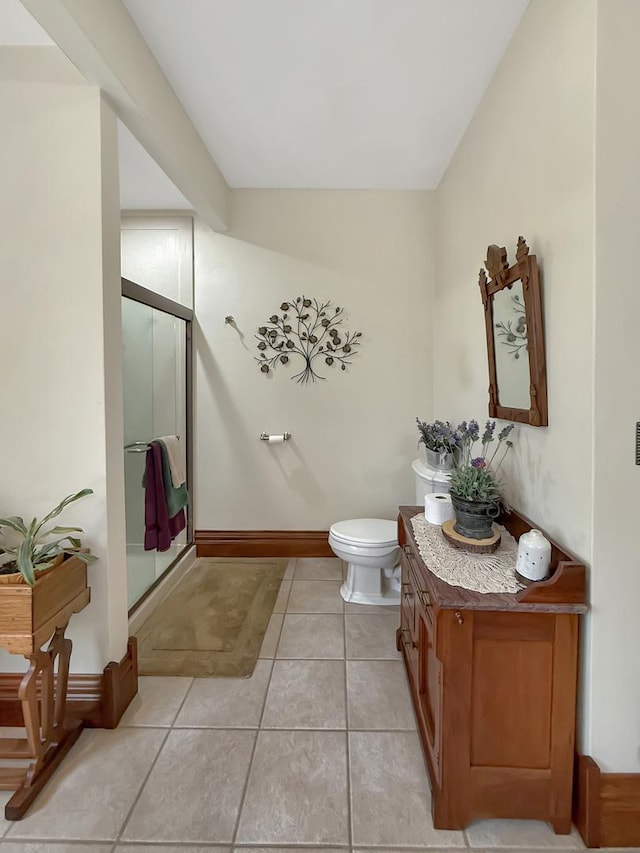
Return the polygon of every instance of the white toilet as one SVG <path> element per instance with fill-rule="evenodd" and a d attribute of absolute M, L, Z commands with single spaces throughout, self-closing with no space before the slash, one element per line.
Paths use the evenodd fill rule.
<path fill-rule="evenodd" d="M 395 521 L 372 518 L 363 518 L 342 521 L 332 524 L 329 534 L 329 544 L 335 555 L 348 564 L 347 577 L 340 590 L 342 598 L 348 602 L 371 605 L 391 605 L 398 604 L 400 597 L 400 551 L 397 538 L 397 525 Z"/>

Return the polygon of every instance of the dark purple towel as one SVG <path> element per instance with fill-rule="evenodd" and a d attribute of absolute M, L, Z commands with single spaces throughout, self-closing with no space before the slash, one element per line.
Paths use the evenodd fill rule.
<path fill-rule="evenodd" d="M 162 457 L 162 449 L 159 443 L 154 441 L 149 446 L 146 456 L 145 479 L 145 532 L 144 547 L 146 551 L 152 550 L 165 551 L 170 547 L 171 541 L 186 527 L 186 520 L 183 508 L 174 517 L 169 517 L 163 480 Z"/>

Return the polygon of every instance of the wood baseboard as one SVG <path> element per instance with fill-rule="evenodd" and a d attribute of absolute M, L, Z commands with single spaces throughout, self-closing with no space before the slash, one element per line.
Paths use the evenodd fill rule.
<path fill-rule="evenodd" d="M 128 706 L 138 691 L 138 668 L 137 641 L 136 637 L 130 637 L 127 646 L 127 652 L 119 663 L 111 662 L 106 666 L 103 672 L 101 704 L 102 711 L 101 728 L 111 729 L 116 728 Z"/>
<path fill-rule="evenodd" d="M 284 558 L 305 557 L 332 557 L 333 553 L 328 543 L 328 531 L 303 531 L 295 530 L 273 531 L 239 530 L 201 530 L 195 532 L 196 553 L 197 557 L 280 557 Z"/>
<path fill-rule="evenodd" d="M 78 720 L 85 726 L 99 728 L 116 728 L 128 705 L 137 692 L 137 642 L 135 637 L 130 637 L 125 655 L 119 663 L 111 662 L 105 668 L 102 674 L 70 674 L 67 693 L 68 715 L 71 719 Z M 0 726 L 21 726 L 23 722 L 21 703 L 17 700 L 18 688 L 23 677 L 21 673 L 0 673 Z"/>
<path fill-rule="evenodd" d="M 640 773 L 602 773 L 596 762 L 590 756 L 577 756 L 576 763 L 574 809 L 574 821 L 587 847 L 640 847 Z"/>
<path fill-rule="evenodd" d="M 600 768 L 590 756 L 575 755 L 573 820 L 580 833 L 584 842 L 587 847 L 600 847 L 600 836 L 599 827 L 600 823 L 599 812 Z"/>

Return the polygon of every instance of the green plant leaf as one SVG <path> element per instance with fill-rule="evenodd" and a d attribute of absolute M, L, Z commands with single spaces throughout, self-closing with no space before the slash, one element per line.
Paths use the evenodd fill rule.
<path fill-rule="evenodd" d="M 9 517 L 7 518 L 0 518 L 0 527 L 8 527 L 18 533 L 22 535 L 27 535 L 27 529 L 22 518 L 20 517 Z"/>
<path fill-rule="evenodd" d="M 32 560 L 35 565 L 48 561 L 59 554 L 64 552 L 64 548 L 60 546 L 59 541 L 48 543 L 38 550 L 34 550 L 32 557 Z"/>
<path fill-rule="evenodd" d="M 35 583 L 35 575 L 34 568 L 31 556 L 31 544 L 29 539 L 25 539 L 20 545 L 16 557 L 16 563 L 19 570 L 22 574 L 29 585 L 33 586 Z"/>
<path fill-rule="evenodd" d="M 63 537 L 51 542 L 45 543 L 37 552 L 34 548 L 33 559 L 34 565 L 46 561 L 56 556 L 61 553 L 75 551 L 81 547 L 81 541 L 73 537 Z M 68 545 L 63 543 L 69 543 Z"/>
<path fill-rule="evenodd" d="M 43 529 L 46 524 L 62 512 L 68 505 L 81 498 L 93 493 L 91 489 L 84 489 L 65 498 L 40 521 L 34 517 L 27 526 L 21 517 L 9 517 L 0 519 L 0 531 L 3 526 L 9 528 L 22 537 L 22 541 L 15 547 L 0 549 L 0 553 L 15 555 L 16 565 L 29 585 L 35 584 L 35 566 L 48 562 L 60 554 L 66 552 L 77 552 L 81 547 L 81 540 L 68 534 L 73 533 L 83 533 L 82 528 L 76 527 L 56 526 L 47 531 Z M 95 558 L 90 555 L 79 555 L 86 563 L 93 562 Z M 67 534 L 52 541 L 43 541 L 49 537 L 58 534 Z"/>
<path fill-rule="evenodd" d="M 49 521 L 56 517 L 71 503 L 83 497 L 93 493 L 93 490 L 88 488 L 66 497 L 52 510 L 42 519 L 37 528 L 37 532 Z"/>
<path fill-rule="evenodd" d="M 91 554 L 75 553 L 74 557 L 75 556 L 81 560 L 86 564 L 92 563 L 98 560 L 97 556 Z"/>
<path fill-rule="evenodd" d="M 15 556 L 17 553 L 17 547 L 5 547 L 2 549 L 0 549 L 0 554 L 6 554 Z"/>
<path fill-rule="evenodd" d="M 78 532 L 82 533 L 84 529 L 77 527 L 67 527 L 57 526 L 47 531 L 47 535 L 56 535 L 66 533 Z"/>

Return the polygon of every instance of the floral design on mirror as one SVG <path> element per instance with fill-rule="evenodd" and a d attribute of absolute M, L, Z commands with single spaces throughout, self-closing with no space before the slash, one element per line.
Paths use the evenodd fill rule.
<path fill-rule="evenodd" d="M 493 245 L 488 246 L 485 268 L 480 269 L 479 283 L 484 307 L 489 373 L 489 416 L 539 426 L 548 426 L 546 374 L 541 292 L 536 255 L 529 255 L 529 248 L 521 235 L 518 240 L 515 264 L 509 266 L 506 248 Z"/>
<path fill-rule="evenodd" d="M 331 369 L 339 367 L 344 372 L 352 362 L 360 344 L 361 332 L 351 332 L 343 329 L 344 309 L 340 307 L 333 307 L 330 300 L 323 302 L 303 295 L 280 304 L 280 313 L 274 313 L 264 325 L 259 327 L 255 336 L 258 341 L 257 347 L 260 353 L 255 359 L 262 373 L 269 376 L 278 366 L 287 365 L 292 361 L 302 361 L 302 369 L 290 377 L 303 384 L 326 378 L 317 371 L 320 363 Z"/>
<path fill-rule="evenodd" d="M 518 293 L 511 296 L 511 307 L 512 313 L 516 315 L 517 321 L 517 325 L 513 325 L 515 318 L 506 320 L 501 320 L 496 323 L 497 335 L 501 339 L 500 343 L 508 348 L 508 354 L 518 360 L 522 351 L 526 350 L 527 344 L 526 317 L 526 310 Z"/>

